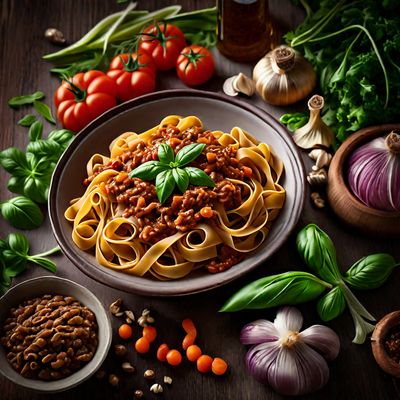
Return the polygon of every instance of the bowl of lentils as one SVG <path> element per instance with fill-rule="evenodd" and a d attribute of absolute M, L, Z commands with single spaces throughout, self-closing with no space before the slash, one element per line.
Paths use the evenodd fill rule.
<path fill-rule="evenodd" d="M 45 276 L 28 280 L 13 287 L 0 299 L 0 373 L 13 382 L 28 389 L 41 392 L 58 392 L 72 388 L 92 376 L 102 364 L 107 355 L 112 339 L 111 325 L 107 312 L 96 296 L 86 288 L 72 281 L 52 276 Z"/>

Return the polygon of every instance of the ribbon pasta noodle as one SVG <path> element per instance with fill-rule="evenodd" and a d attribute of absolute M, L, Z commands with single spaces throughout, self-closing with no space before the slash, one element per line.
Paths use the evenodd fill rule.
<path fill-rule="evenodd" d="M 247 132 L 236 126 L 228 133 L 217 131 L 205 131 L 201 120 L 194 116 L 183 117 L 173 115 L 165 117 L 157 126 L 142 133 L 126 132 L 116 138 L 110 145 L 110 157 L 94 153 L 87 164 L 88 185 L 83 196 L 72 201 L 65 213 L 65 218 L 73 224 L 72 239 L 81 250 L 94 250 L 99 265 L 123 272 L 139 276 L 149 273 L 162 280 L 182 278 L 196 268 L 208 265 L 221 266 L 216 261 L 210 264 L 210 260 L 222 259 L 221 254 L 233 264 L 239 261 L 244 254 L 254 250 L 266 239 L 273 221 L 277 216 L 285 201 L 285 190 L 279 183 L 283 170 L 283 164 L 267 144 L 259 142 Z M 164 205 L 160 205 L 154 197 L 154 185 L 126 175 L 132 169 L 132 165 L 145 162 L 144 157 L 152 159 L 159 143 L 166 142 L 173 147 L 189 142 L 207 143 L 200 160 L 211 172 L 210 177 L 216 180 L 216 188 L 191 187 L 183 194 L 175 192 Z M 202 218 L 199 208 L 205 204 L 213 210 L 212 218 Z M 193 205 L 193 210 L 188 209 L 187 202 Z"/>

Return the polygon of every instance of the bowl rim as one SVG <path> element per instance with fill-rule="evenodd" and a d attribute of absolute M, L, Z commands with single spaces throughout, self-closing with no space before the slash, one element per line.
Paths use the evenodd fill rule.
<path fill-rule="evenodd" d="M 267 259 L 258 259 L 253 262 L 250 267 L 244 267 L 234 273 L 229 274 L 229 270 L 224 272 L 225 276 L 219 276 L 212 286 L 200 285 L 195 282 L 191 285 L 173 289 L 159 286 L 156 293 L 152 284 L 148 285 L 144 282 L 140 285 L 133 285 L 128 281 L 122 279 L 118 280 L 108 273 L 106 281 L 104 277 L 105 271 L 99 271 L 99 268 L 85 268 L 84 264 L 90 264 L 69 251 L 69 247 L 61 232 L 61 228 L 57 216 L 56 188 L 62 171 L 68 159 L 86 136 L 91 131 L 119 114 L 141 105 L 151 102 L 168 98 L 193 97 L 207 98 L 227 103 L 243 109 L 259 118 L 279 132 L 282 139 L 285 143 L 298 170 L 297 180 L 303 189 L 295 192 L 297 206 L 280 237 L 282 238 L 279 243 L 275 242 L 269 248 L 270 256 L 276 252 L 288 238 L 295 227 L 303 210 L 306 194 L 306 182 L 304 165 L 299 150 L 293 141 L 286 128 L 277 121 L 272 115 L 258 107 L 241 100 L 232 98 L 221 93 L 190 89 L 172 89 L 154 92 L 125 102 L 107 111 L 90 123 L 76 135 L 73 142 L 74 146 L 69 146 L 59 160 L 53 173 L 50 185 L 48 207 L 51 226 L 56 239 L 63 252 L 70 260 L 76 266 L 85 274 L 100 283 L 125 292 L 155 297 L 165 296 L 170 297 L 190 295 L 203 292 L 217 288 L 239 278 L 257 267 Z"/>
<path fill-rule="evenodd" d="M 91 309 L 92 312 L 95 313 L 98 326 L 98 330 L 102 331 L 106 340 L 105 345 L 101 350 L 98 346 L 95 352 L 100 351 L 101 355 L 96 365 L 92 367 L 88 374 L 77 380 L 70 379 L 75 375 L 72 374 L 65 378 L 53 381 L 54 384 L 59 384 L 57 388 L 49 389 L 45 388 L 47 381 L 29 379 L 23 377 L 13 370 L 19 376 L 9 375 L 0 366 L 0 374 L 12 382 L 17 385 L 38 393 L 55 393 L 65 391 L 73 388 L 92 377 L 101 366 L 107 357 L 112 341 L 112 326 L 110 318 L 106 309 L 96 295 L 90 290 L 84 286 L 77 283 L 69 279 L 50 275 L 45 275 L 25 280 L 11 287 L 4 295 L 0 297 L 0 305 L 4 302 L 6 298 L 12 298 L 16 292 L 27 288 L 37 281 L 49 281 L 50 283 L 56 281 L 64 283 L 66 287 L 69 286 L 75 286 L 79 291 L 83 292 L 103 311 L 105 319 L 104 326 L 100 327 L 98 313 Z M 44 387 L 31 387 L 33 381 L 39 385 Z M 17 305 L 20 301 L 11 301 L 11 303 Z M 90 366 L 94 359 L 84 366 Z M 0 345 L 3 353 L 5 353 L 4 347 Z M 68 378 L 71 382 L 64 383 Z M 24 297 L 29 298 L 29 294 Z M 76 296 L 77 300 L 81 300 Z M 5 362 L 9 363 L 6 359 Z"/>

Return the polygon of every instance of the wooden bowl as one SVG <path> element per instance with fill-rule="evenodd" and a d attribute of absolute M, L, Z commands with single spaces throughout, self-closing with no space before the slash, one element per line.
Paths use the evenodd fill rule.
<path fill-rule="evenodd" d="M 397 325 L 400 325 L 400 311 L 395 311 L 384 316 L 377 324 L 371 338 L 371 344 L 374 357 L 379 366 L 386 372 L 391 375 L 397 378 L 400 378 L 400 364 L 395 362 L 387 353 L 384 347 L 384 341 L 390 329 Z"/>
<path fill-rule="evenodd" d="M 364 204 L 354 196 L 348 186 L 346 172 L 346 166 L 348 158 L 359 146 L 375 138 L 388 133 L 393 130 L 400 130 L 400 124 L 387 124 L 365 128 L 351 135 L 340 147 L 332 159 L 328 175 L 328 179 L 327 194 L 329 202 L 332 208 L 342 221 L 356 228 L 364 233 L 377 236 L 385 236 L 389 237 L 393 236 L 400 235 L 400 212 L 391 212 L 374 209 L 369 207 Z"/>

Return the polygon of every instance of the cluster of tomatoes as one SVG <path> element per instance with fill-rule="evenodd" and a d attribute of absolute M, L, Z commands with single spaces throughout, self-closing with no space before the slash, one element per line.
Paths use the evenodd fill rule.
<path fill-rule="evenodd" d="M 156 71 L 176 68 L 178 76 L 186 85 L 191 86 L 201 85 L 211 78 L 215 69 L 212 55 L 206 48 L 196 45 L 187 46 L 183 32 L 177 27 L 171 24 L 156 24 L 151 25 L 144 30 L 139 40 L 137 53 L 121 54 L 115 57 L 110 63 L 109 70 L 106 74 L 97 70 L 91 70 L 85 73 L 78 73 L 69 81 L 64 81 L 55 93 L 54 100 L 57 110 L 57 116 L 64 128 L 77 132 L 102 113 L 116 105 L 117 99 L 123 102 L 154 91 L 156 84 Z"/>

